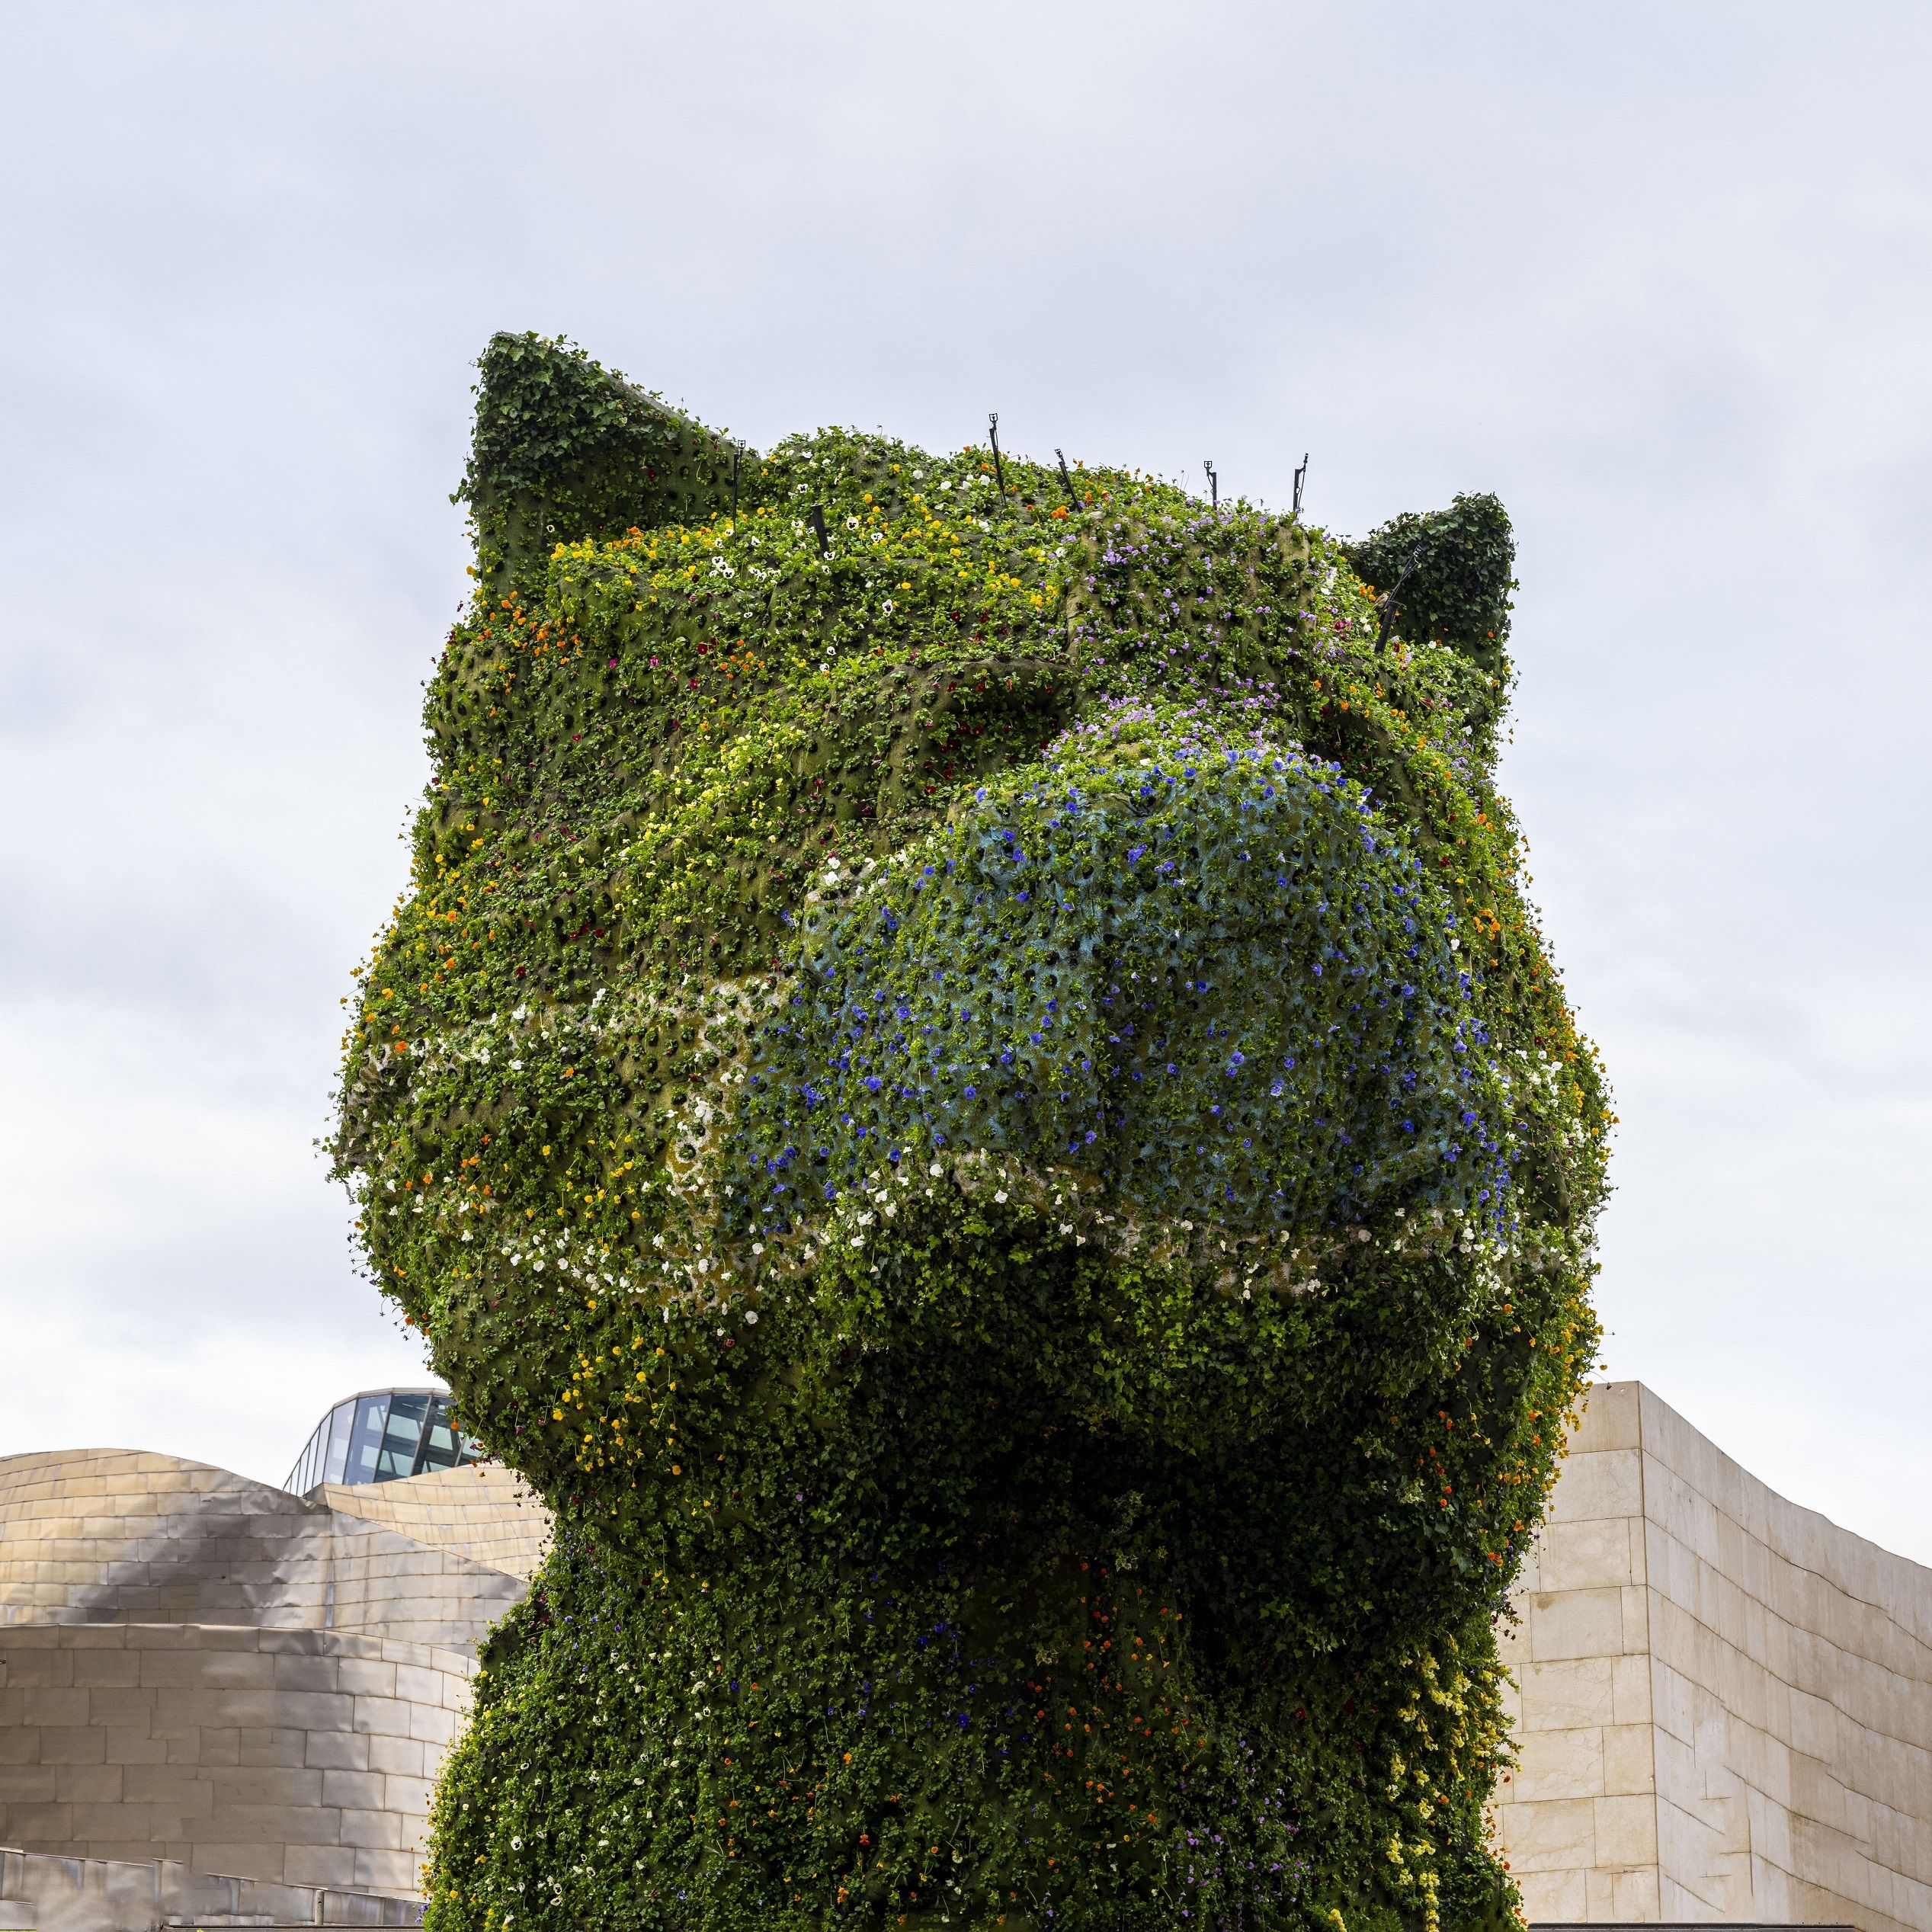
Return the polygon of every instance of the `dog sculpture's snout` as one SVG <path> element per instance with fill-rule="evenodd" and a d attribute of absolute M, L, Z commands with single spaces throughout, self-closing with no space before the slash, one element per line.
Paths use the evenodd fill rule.
<path fill-rule="evenodd" d="M 1382 828 L 1365 796 L 1330 765 L 1267 740 L 1122 739 L 1123 719 L 1071 737 L 1029 778 L 979 793 L 969 812 L 847 896 L 809 909 L 801 969 L 753 1058 L 732 1163 L 741 1233 L 809 1233 L 854 1186 L 898 1164 L 984 1151 L 1095 1177 L 1142 1216 L 1206 1220 L 1238 1231 L 1315 1227 L 1420 1203 L 1501 1215 L 1508 1184 L 1505 1088 L 1469 1009 L 1469 982 L 1456 966 L 1452 915 L 1415 862 Z"/>

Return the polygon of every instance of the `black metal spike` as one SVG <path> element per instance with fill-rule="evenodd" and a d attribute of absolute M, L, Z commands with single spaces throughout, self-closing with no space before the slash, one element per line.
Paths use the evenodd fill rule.
<path fill-rule="evenodd" d="M 1210 482 L 1212 506 L 1218 509 L 1218 474 L 1212 460 L 1203 460 L 1203 469 Z"/>
<path fill-rule="evenodd" d="M 1386 647 L 1395 617 L 1399 596 L 1415 572 L 1422 556 L 1422 547 L 1419 546 L 1408 556 L 1393 586 L 1378 600 L 1382 611 L 1377 641 L 1378 649 Z"/>
<path fill-rule="evenodd" d="M 813 504 L 808 512 L 809 521 L 815 533 L 822 560 L 829 556 L 829 540 L 823 511 L 820 505 Z"/>
<path fill-rule="evenodd" d="M 1002 462 L 998 438 L 998 412 L 989 412 L 989 434 L 998 490 L 1003 498 L 1005 494 Z"/>
<path fill-rule="evenodd" d="M 1059 474 L 1070 504 L 1078 508 L 1079 500 L 1078 496 L 1070 476 L 1063 451 L 1056 446 L 1056 454 L 1058 463 Z"/>
<path fill-rule="evenodd" d="M 1302 492 L 1309 464 L 1309 454 L 1305 453 L 1302 463 L 1294 472 L 1292 513 L 1299 516 L 1302 505 Z"/>
<path fill-rule="evenodd" d="M 731 485 L 732 519 L 735 524 L 738 517 L 739 481 L 742 452 L 734 448 Z"/>

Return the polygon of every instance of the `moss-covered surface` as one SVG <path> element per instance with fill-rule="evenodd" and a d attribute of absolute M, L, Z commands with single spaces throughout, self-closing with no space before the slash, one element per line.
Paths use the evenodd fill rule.
<path fill-rule="evenodd" d="M 373 1273 L 423 1331 L 471 1426 L 557 1510 L 558 1549 L 497 1639 L 437 1804 L 431 1924 L 453 1927 L 1459 1926 L 1506 1914 L 1512 1893 L 1483 1839 L 1482 1809 L 1504 1748 L 1491 1620 L 1540 1513 L 1593 1347 L 1588 1232 L 1603 1192 L 1607 1096 L 1524 905 L 1520 840 L 1491 779 L 1513 556 L 1501 506 L 1475 498 L 1347 548 L 1318 529 L 1120 470 L 1037 467 L 828 431 L 759 456 L 681 418 L 562 345 L 499 337 L 485 355 L 471 472 L 479 591 L 431 687 L 436 783 L 417 825 L 413 886 L 360 983 L 336 1143 Z M 1358 575 L 1390 562 L 1409 572 L 1389 612 Z"/>

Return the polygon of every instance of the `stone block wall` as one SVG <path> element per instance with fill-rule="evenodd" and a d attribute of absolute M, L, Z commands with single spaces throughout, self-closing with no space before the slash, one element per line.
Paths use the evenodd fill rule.
<path fill-rule="evenodd" d="M 514 1476 L 473 1469 L 330 1492 L 334 1507 L 202 1465 L 130 1451 L 88 1450 L 0 1459 L 0 1843 L 35 1855 L 98 1861 L 178 1860 L 190 1875 L 226 1874 L 252 1882 L 406 1894 L 415 1892 L 433 1778 L 467 1703 L 475 1647 L 523 1592 L 549 1533 L 548 1516 Z"/>
<path fill-rule="evenodd" d="M 1733 1463 L 1642 1385 L 1623 1383 L 1593 1389 L 1553 1498 L 1551 1514 L 1517 1594 L 1504 1650 L 1519 1681 L 1514 1716 L 1520 1762 L 1497 1809 L 1498 1833 L 1536 1921 L 1846 1923 L 1871 1932 L 1932 1932 L 1932 1572 L 1882 1550 L 1778 1496 Z"/>
<path fill-rule="evenodd" d="M 454 1536 L 431 1542 L 207 1466 L 144 1453 L 97 1449 L 0 1458 L 0 1627 L 20 1621 L 178 1623 L 325 1629 L 451 1647 L 473 1647 L 523 1593 L 524 1576 L 466 1555 Z M 411 1491 L 428 1477 L 385 1486 Z"/>
<path fill-rule="evenodd" d="M 548 1549 L 553 1526 L 548 1510 L 520 1476 L 496 1464 L 479 1463 L 380 1484 L 326 1485 L 315 1492 L 315 1499 L 341 1516 L 354 1516 L 423 1544 L 447 1549 L 463 1558 L 524 1579 L 530 1578 Z"/>
<path fill-rule="evenodd" d="M 197 1874 L 175 1860 L 114 1861 L 44 1856 L 0 1848 L 0 1932 L 150 1932 L 165 1926 L 309 1926 L 409 1927 L 421 1924 L 421 1908 L 416 1902 L 365 1893 Z"/>
<path fill-rule="evenodd" d="M 417 1890 L 434 1775 L 466 1710 L 475 1665 L 468 1655 L 426 1646 L 318 1631 L 178 1625 L 20 1624 L 0 1628 L 0 1843 L 27 1852 L 101 1860 L 177 1860 L 189 1870 L 270 1882 L 406 1895 Z"/>

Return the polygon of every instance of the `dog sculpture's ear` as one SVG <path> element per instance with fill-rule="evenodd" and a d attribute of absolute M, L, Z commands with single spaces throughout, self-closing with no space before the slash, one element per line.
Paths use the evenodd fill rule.
<path fill-rule="evenodd" d="M 1469 715 L 1480 732 L 1487 732 L 1501 712 L 1511 676 L 1507 649 L 1515 553 L 1511 525 L 1502 505 L 1492 494 L 1459 495 L 1444 511 L 1402 514 L 1344 550 L 1357 575 L 1384 597 L 1384 630 L 1414 643 L 1434 642 L 1456 651 L 1478 675 L 1471 682 Z"/>
<path fill-rule="evenodd" d="M 695 522 L 732 508 L 739 469 L 755 470 L 756 454 L 640 391 L 566 341 L 498 333 L 482 355 L 473 451 L 456 499 L 469 503 L 476 531 L 479 576 L 493 591 L 539 573 L 556 543 L 676 522 Z"/>

